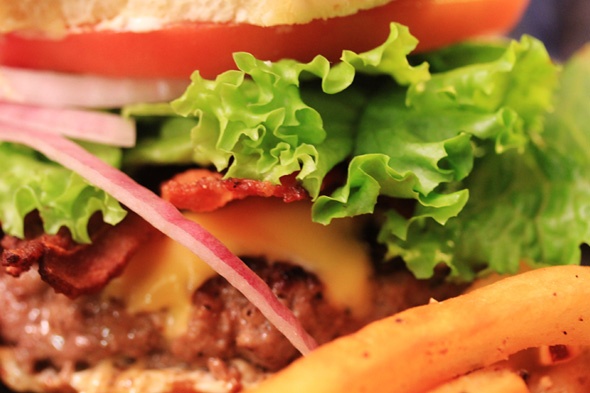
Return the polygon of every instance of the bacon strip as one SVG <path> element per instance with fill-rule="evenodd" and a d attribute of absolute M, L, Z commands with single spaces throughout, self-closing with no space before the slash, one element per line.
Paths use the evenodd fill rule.
<path fill-rule="evenodd" d="M 292 202 L 309 198 L 308 192 L 296 181 L 294 176 L 286 176 L 281 179 L 281 184 L 274 184 L 270 182 L 247 179 L 223 179 L 222 174 L 203 169 L 190 169 L 175 176 L 163 184 L 161 188 L 162 198 L 170 202 L 178 208 L 190 210 L 196 212 L 204 212 L 216 210 L 231 201 L 246 198 L 250 196 L 271 197 L 280 197 L 286 202 Z"/>
<path fill-rule="evenodd" d="M 18 276 L 37 264 L 41 277 L 57 291 L 71 298 L 75 298 L 81 295 L 98 292 L 113 278 L 120 274 L 136 250 L 158 231 L 134 213 L 129 213 L 123 221 L 114 227 L 105 225 L 94 235 L 92 244 L 82 245 L 74 243 L 67 230 L 61 230 L 57 235 L 48 235 L 44 234 L 27 240 L 22 240 L 6 235 L 1 242 L 3 250 L 1 257 L 1 262 L 5 272 L 14 276 Z"/>
<path fill-rule="evenodd" d="M 3 251 L 1 256 L 2 260 L 2 265 L 6 273 L 15 277 L 18 277 L 22 274 L 27 271 L 42 258 L 44 251 L 43 241 L 33 240 L 29 241 L 25 240 L 21 240 L 12 236 L 5 235 L 2 240 Z"/>

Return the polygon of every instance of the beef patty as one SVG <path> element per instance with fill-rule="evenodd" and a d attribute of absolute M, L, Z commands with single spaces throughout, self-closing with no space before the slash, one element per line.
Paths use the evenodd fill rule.
<path fill-rule="evenodd" d="M 299 355 L 285 338 L 239 292 L 220 277 L 211 278 L 195 292 L 192 299 L 192 313 L 185 333 L 172 339 L 164 336 L 165 313 L 146 313 L 130 314 L 119 300 L 105 298 L 99 294 L 87 295 L 72 299 L 57 293 L 41 279 L 35 270 L 31 270 L 16 278 L 5 273 L 0 274 L 0 338 L 3 346 L 11 348 L 24 369 L 34 374 L 51 368 L 58 373 L 64 370 L 79 370 L 91 367 L 104 359 L 114 359 L 121 368 L 138 362 L 150 368 L 181 367 L 227 369 L 213 366 L 237 358 L 244 359 L 263 372 L 279 370 Z M 324 295 L 324 287 L 316 276 L 288 263 L 275 263 L 271 265 L 262 260 L 244 258 L 250 267 L 266 281 L 280 299 L 288 305 L 301 320 L 303 325 L 318 342 L 322 343 L 356 330 L 364 324 L 410 307 L 428 302 L 430 298 L 442 299 L 458 294 L 462 288 L 450 285 L 439 279 L 420 281 L 401 268 L 372 278 L 373 299 L 364 317 L 358 319 L 349 310 L 331 305 Z M 235 373 L 226 373 L 220 377 L 236 378 Z"/>

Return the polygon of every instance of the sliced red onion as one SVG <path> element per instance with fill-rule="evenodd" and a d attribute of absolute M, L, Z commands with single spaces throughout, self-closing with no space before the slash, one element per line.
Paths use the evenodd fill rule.
<path fill-rule="evenodd" d="M 316 342 L 305 330 L 289 308 L 279 301 L 267 284 L 216 238 L 197 223 L 187 219 L 172 205 L 137 183 L 124 173 L 108 165 L 85 150 L 75 143 L 59 135 L 42 133 L 26 127 L 17 127 L 0 122 L 0 140 L 27 145 L 43 154 L 54 161 L 84 177 L 88 182 L 105 191 L 142 217 L 163 233 L 188 248 L 207 263 L 258 308 L 267 319 L 303 354 L 307 354 L 317 346 Z"/>
<path fill-rule="evenodd" d="M 0 99 L 13 102 L 58 107 L 115 108 L 130 104 L 156 102 L 168 102 L 178 97 L 184 92 L 190 81 L 181 79 L 149 79 L 115 78 L 87 75 L 79 75 L 60 73 L 48 71 L 39 71 L 8 67 L 0 67 Z"/>
<path fill-rule="evenodd" d="M 136 129 L 133 121 L 111 113 L 73 109 L 53 108 L 11 103 L 0 101 L 0 121 L 5 124 L 9 124 L 16 127 L 23 126 L 45 133 L 55 133 L 81 140 L 122 147 L 134 147 L 136 140 Z"/>

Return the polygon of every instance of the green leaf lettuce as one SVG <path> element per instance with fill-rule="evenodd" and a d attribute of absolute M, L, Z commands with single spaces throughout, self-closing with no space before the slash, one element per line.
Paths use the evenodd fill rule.
<path fill-rule="evenodd" d="M 22 238 L 24 237 L 24 219 L 30 212 L 37 211 L 42 219 L 45 232 L 53 235 L 63 226 L 69 229 L 74 240 L 83 243 L 91 242 L 87 228 L 90 217 L 101 211 L 105 223 L 116 224 L 125 216 L 126 212 L 115 199 L 103 191 L 90 185 L 78 175 L 48 160 L 33 150 L 17 145 L 0 142 L 0 160 L 3 164 L 2 176 L 0 176 L 0 222 L 5 233 Z M 121 152 L 117 149 L 87 144 L 85 148 L 112 165 L 117 165 L 121 158 Z"/>
<path fill-rule="evenodd" d="M 195 161 L 201 165 L 213 165 L 229 177 L 248 178 L 278 182 L 282 176 L 295 173 L 314 201 L 312 216 L 315 221 L 327 224 L 337 218 L 374 213 L 382 218 L 379 239 L 387 248 L 389 258 L 401 257 L 418 277 L 429 277 L 436 265 L 445 262 L 458 277 L 471 278 L 478 270 L 514 271 L 521 258 L 539 262 L 551 253 L 532 248 L 552 248 L 545 238 L 535 237 L 531 227 L 538 219 L 525 194 L 541 205 L 555 197 L 547 188 L 552 181 L 539 174 L 535 162 L 545 160 L 538 143 L 551 135 L 544 125 L 551 110 L 560 69 L 551 60 L 541 42 L 526 36 L 519 41 L 458 45 L 417 58 L 409 56 L 416 42 L 404 27 L 392 23 L 391 35 L 383 45 L 369 52 L 358 54 L 344 51 L 341 64 L 330 64 L 320 55 L 308 64 L 285 60 L 274 63 L 260 61 L 247 54 L 235 54 L 239 70 L 222 74 L 215 80 L 205 80 L 196 72 L 184 96 L 172 103 L 172 109 L 182 116 L 199 120 L 191 131 Z M 326 194 L 321 191 L 325 177 L 336 165 L 348 165 L 347 174 L 340 186 Z M 415 203 L 410 212 L 395 208 L 396 202 L 380 203 L 385 201 L 407 200 Z M 556 241 L 555 249 L 567 253 L 575 242 Z"/>

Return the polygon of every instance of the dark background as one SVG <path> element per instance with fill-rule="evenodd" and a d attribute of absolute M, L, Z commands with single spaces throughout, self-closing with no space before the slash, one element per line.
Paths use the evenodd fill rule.
<path fill-rule="evenodd" d="M 574 52 L 590 40 L 590 0 L 532 0 L 521 22 L 513 32 L 511 36 L 518 37 L 524 33 L 530 34 L 543 41 L 554 58 L 561 60 L 567 59 Z"/>

